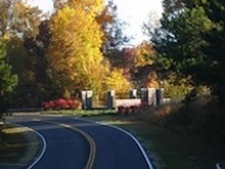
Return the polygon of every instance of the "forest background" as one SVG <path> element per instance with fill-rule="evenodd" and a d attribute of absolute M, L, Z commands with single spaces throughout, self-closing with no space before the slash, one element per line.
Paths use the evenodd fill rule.
<path fill-rule="evenodd" d="M 138 110 L 142 118 L 151 124 L 156 124 L 167 130 L 175 132 L 195 141 L 201 138 L 199 146 L 207 143 L 207 150 L 214 152 L 210 159 L 215 159 L 213 165 L 220 160 L 224 162 L 225 156 L 225 148 L 224 144 L 225 138 L 225 69 L 225 2 L 221 0 L 163 0 L 163 13 L 160 22 L 156 22 L 155 14 L 150 16 L 143 24 L 143 30 L 150 39 L 134 46 L 128 46 L 130 39 L 123 34 L 123 25 L 118 18 L 116 5 L 110 1 L 105 5 L 102 0 L 91 1 L 87 0 L 54 0 L 54 12 L 47 14 L 21 0 L 0 0 L 0 116 L 10 108 L 20 109 L 41 107 L 43 102 L 59 98 L 66 98 L 79 100 L 81 90 L 94 90 L 94 103 L 99 104 L 104 102 L 105 93 L 113 88 L 120 98 L 132 88 L 139 89 L 145 87 L 165 88 L 165 97 L 182 101 L 154 108 L 150 107 Z"/>
<path fill-rule="evenodd" d="M 60 97 L 78 99 L 81 90 L 89 89 L 93 90 L 96 102 L 104 101 L 104 92 L 113 89 L 118 93 L 128 92 L 131 88 L 154 87 L 164 87 L 166 97 L 183 98 L 186 108 L 200 96 L 207 96 L 206 106 L 212 106 L 211 111 L 201 115 L 198 119 L 205 120 L 197 124 L 201 127 L 208 125 L 210 129 L 216 129 L 220 138 L 224 138 L 225 117 L 224 112 L 225 76 L 224 72 L 225 66 L 224 48 L 225 42 L 225 2 L 218 0 L 163 0 L 163 7 L 164 11 L 159 24 L 155 28 L 153 16 L 149 16 L 149 20 L 145 22 L 143 29 L 149 37 L 149 41 L 145 41 L 133 47 L 127 47 L 126 43 L 130 40 L 122 33 L 122 23 L 118 20 L 116 6 L 111 2 L 105 5 L 102 0 L 89 1 L 85 0 L 81 2 L 76 0 L 56 0 L 54 4 L 54 12 L 49 15 L 45 14 L 37 8 L 29 6 L 22 0 L 8 1 L 0 1 L 0 82 L 0 91 L 1 113 L 8 107 L 19 108 L 41 107 L 42 102 Z M 194 118 L 190 118 L 193 114 L 184 115 L 185 120 L 182 124 L 191 123 Z"/>

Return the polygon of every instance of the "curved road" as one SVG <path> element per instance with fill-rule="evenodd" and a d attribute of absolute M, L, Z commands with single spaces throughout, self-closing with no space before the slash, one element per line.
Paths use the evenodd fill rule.
<path fill-rule="evenodd" d="M 45 138 L 47 145 L 46 151 L 41 159 L 32 169 L 106 169 L 152 169 L 152 167 L 148 160 L 147 161 L 136 142 L 127 134 L 115 128 L 98 124 L 80 119 L 78 119 L 71 117 L 57 117 L 35 116 L 15 116 L 11 121 L 11 122 L 27 126 L 39 132 Z M 92 157 L 91 161 L 94 162 L 87 166 L 90 161 L 90 157 Z"/>

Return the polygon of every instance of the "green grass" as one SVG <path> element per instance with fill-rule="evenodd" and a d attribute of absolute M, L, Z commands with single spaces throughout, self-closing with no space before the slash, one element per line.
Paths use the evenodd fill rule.
<path fill-rule="evenodd" d="M 115 110 L 105 109 L 97 109 L 95 110 L 53 110 L 43 111 L 40 113 L 45 114 L 52 114 L 69 115 L 81 117 L 98 116 L 111 115 L 117 114 Z"/>
<path fill-rule="evenodd" d="M 7 167 L 16 168 L 20 168 L 25 166 L 32 161 L 37 154 L 39 150 L 40 146 L 40 143 L 36 135 L 31 131 L 26 128 L 7 124 L 8 125 L 2 126 L 0 126 L 0 168 L 4 168 L 5 164 Z"/>

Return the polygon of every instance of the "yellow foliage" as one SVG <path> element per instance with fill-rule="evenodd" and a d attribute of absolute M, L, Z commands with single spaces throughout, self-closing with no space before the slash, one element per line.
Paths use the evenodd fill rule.
<path fill-rule="evenodd" d="M 150 88 L 158 88 L 159 86 L 158 77 L 156 73 L 157 72 L 152 71 L 154 72 L 151 72 L 149 73 L 145 83 L 146 83 L 145 86 L 145 87 Z"/>
<path fill-rule="evenodd" d="M 79 9 L 81 9 L 86 12 L 90 15 L 94 16 L 95 17 L 100 13 L 103 11 L 104 7 L 103 0 L 81 0 L 83 1 L 79 0 L 70 0 L 68 1 L 69 6 L 70 6 L 76 10 Z"/>
<path fill-rule="evenodd" d="M 110 89 L 112 89 L 119 93 L 122 93 L 130 90 L 132 86 L 131 87 L 131 83 L 128 81 L 129 80 L 125 78 L 120 70 L 114 69 L 116 70 L 113 70 L 110 76 L 106 78 L 106 86 Z"/>
<path fill-rule="evenodd" d="M 150 65 L 154 63 L 155 57 L 155 51 L 150 43 L 146 42 L 144 42 L 137 46 L 135 53 L 135 56 L 134 61 L 135 67 L 139 67 L 147 65 Z"/>
<path fill-rule="evenodd" d="M 71 83 L 75 86 L 73 87 L 82 89 L 86 88 L 94 90 L 100 90 L 102 87 L 102 83 L 104 76 L 108 69 L 106 64 L 106 66 L 102 64 L 103 60 L 103 56 L 99 48 L 102 46 L 102 39 L 103 33 L 96 19 L 97 14 L 100 10 L 102 5 L 100 5 L 102 1 L 93 1 L 87 0 L 81 1 L 75 0 L 71 0 L 69 4 L 60 9 L 55 13 L 51 19 L 51 27 L 52 33 L 51 44 L 48 50 L 47 59 L 53 69 L 57 72 L 61 73 L 65 76 L 64 80 L 66 79 L 70 79 L 70 85 Z M 74 2 L 74 5 L 70 4 Z"/>

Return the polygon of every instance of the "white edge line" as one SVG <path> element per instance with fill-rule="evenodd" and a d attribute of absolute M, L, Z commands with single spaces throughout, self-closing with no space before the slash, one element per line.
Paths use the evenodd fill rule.
<path fill-rule="evenodd" d="M 46 150 L 47 146 L 46 141 L 43 135 L 40 133 L 32 129 L 31 131 L 38 135 L 41 139 L 43 144 L 43 147 L 41 152 L 35 160 L 31 165 L 29 165 L 27 169 L 31 169 L 40 161 L 44 154 Z"/>
<path fill-rule="evenodd" d="M 120 131 L 124 133 L 133 139 L 141 152 L 149 168 L 150 169 L 154 169 L 152 164 L 151 163 L 149 158 L 144 149 L 140 143 L 134 135 L 124 129 L 121 128 L 116 126 L 106 124 L 100 123 L 102 122 L 97 122 L 93 121 L 80 118 L 76 118 L 76 117 L 73 119 L 82 120 L 80 121 L 85 121 L 98 124 L 105 126 L 107 126 L 115 129 Z"/>
<path fill-rule="evenodd" d="M 135 142 L 140 150 L 149 168 L 150 169 L 154 169 L 152 163 L 151 165 L 150 159 L 149 159 L 147 154 L 146 153 L 144 149 L 140 143 L 134 135 L 127 131 L 119 127 L 110 125 L 105 125 L 111 127 L 120 131 L 126 134 L 132 138 Z"/>
<path fill-rule="evenodd" d="M 220 165 L 218 164 L 220 163 L 216 163 L 216 169 L 221 169 Z"/>

